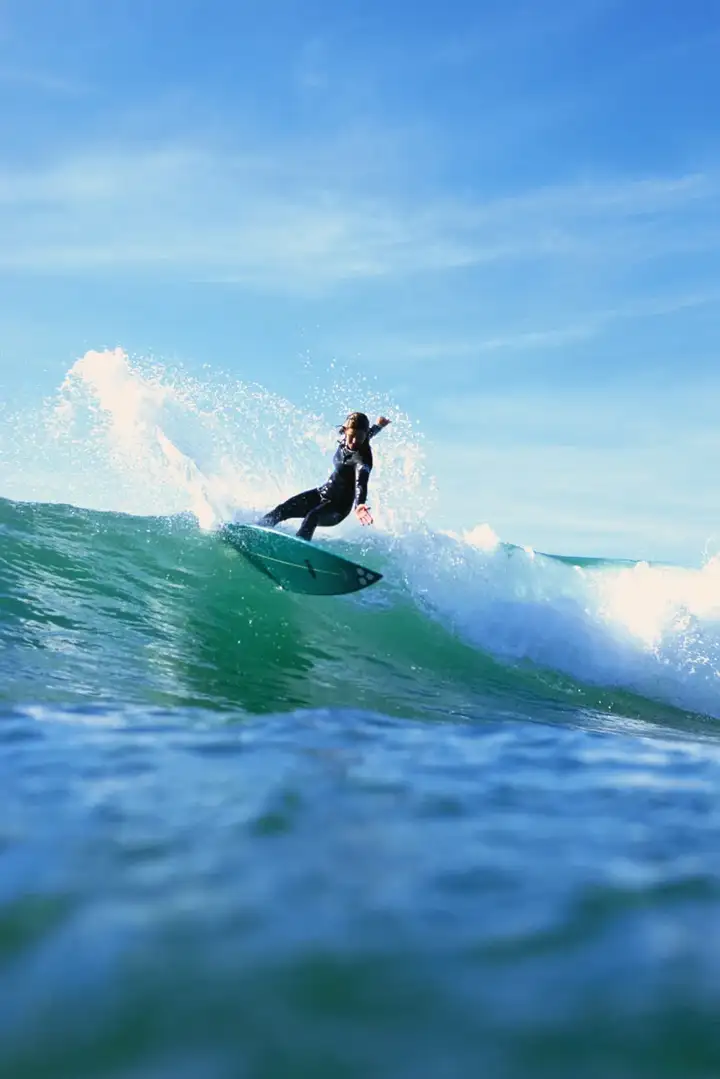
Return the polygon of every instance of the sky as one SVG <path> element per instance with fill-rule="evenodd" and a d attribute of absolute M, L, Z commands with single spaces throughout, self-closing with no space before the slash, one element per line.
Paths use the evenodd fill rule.
<path fill-rule="evenodd" d="M 720 13 L 706 0 L 572 0 L 464 2 L 280 0 L 0 0 L 0 402 L 19 407 L 53 392 L 73 362 L 88 349 L 114 348 L 181 361 L 191 372 L 217 366 L 295 401 L 309 378 L 340 369 L 369 379 L 419 424 L 437 483 L 436 527 L 462 529 L 486 522 L 504 539 L 546 551 L 696 562 L 720 549 L 720 363 Z"/>

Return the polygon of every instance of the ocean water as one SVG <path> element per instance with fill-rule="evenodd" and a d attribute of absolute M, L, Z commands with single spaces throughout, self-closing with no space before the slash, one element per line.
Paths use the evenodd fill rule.
<path fill-rule="evenodd" d="M 349 597 L 318 599 L 282 593 L 221 542 L 217 529 L 325 476 L 335 421 L 359 400 L 387 412 L 374 388 L 340 382 L 325 392 L 323 414 L 210 371 L 204 381 L 114 352 L 86 354 L 54 396 L 35 409 L 3 414 L 0 465 L 0 1076 L 15 1079 L 133 1079 L 537 1077 L 716 1077 L 720 1072 L 720 564 L 679 567 L 556 557 L 503 544 L 486 524 L 458 536 L 433 529 L 433 488 L 416 425 L 398 410 L 378 449 L 372 489 L 378 527 L 318 533 L 319 541 L 386 574 L 380 585 Z M 291 453 L 284 435 L 290 421 L 298 439 Z"/>

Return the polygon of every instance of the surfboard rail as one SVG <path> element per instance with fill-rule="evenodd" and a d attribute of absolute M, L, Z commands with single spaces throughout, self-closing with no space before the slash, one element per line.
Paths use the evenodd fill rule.
<path fill-rule="evenodd" d="M 340 595 L 359 591 L 382 580 L 382 574 L 329 551 L 323 546 L 260 525 L 232 524 L 223 528 L 223 538 L 228 543 L 251 564 L 285 590 L 311 595 Z"/>

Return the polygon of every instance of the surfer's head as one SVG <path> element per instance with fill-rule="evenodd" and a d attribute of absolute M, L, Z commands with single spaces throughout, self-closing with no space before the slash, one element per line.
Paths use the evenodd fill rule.
<path fill-rule="evenodd" d="M 365 442 L 368 436 L 370 425 L 367 415 L 361 412 L 351 412 L 346 418 L 344 423 L 340 429 L 341 434 L 343 434 L 348 449 L 353 450 L 357 448 Z"/>
<path fill-rule="evenodd" d="M 354 450 L 363 444 L 367 440 L 370 424 L 367 415 L 361 412 L 351 412 L 346 418 L 340 430 L 344 437 L 345 443 L 350 450 Z"/>

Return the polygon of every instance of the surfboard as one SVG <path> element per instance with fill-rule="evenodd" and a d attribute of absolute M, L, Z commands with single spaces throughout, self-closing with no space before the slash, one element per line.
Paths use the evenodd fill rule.
<path fill-rule="evenodd" d="M 227 525 L 223 531 L 224 539 L 256 568 L 269 577 L 284 590 L 314 595 L 339 595 L 358 591 L 380 581 L 383 575 L 337 555 L 314 543 L 285 534 L 274 529 L 256 525 Z"/>

